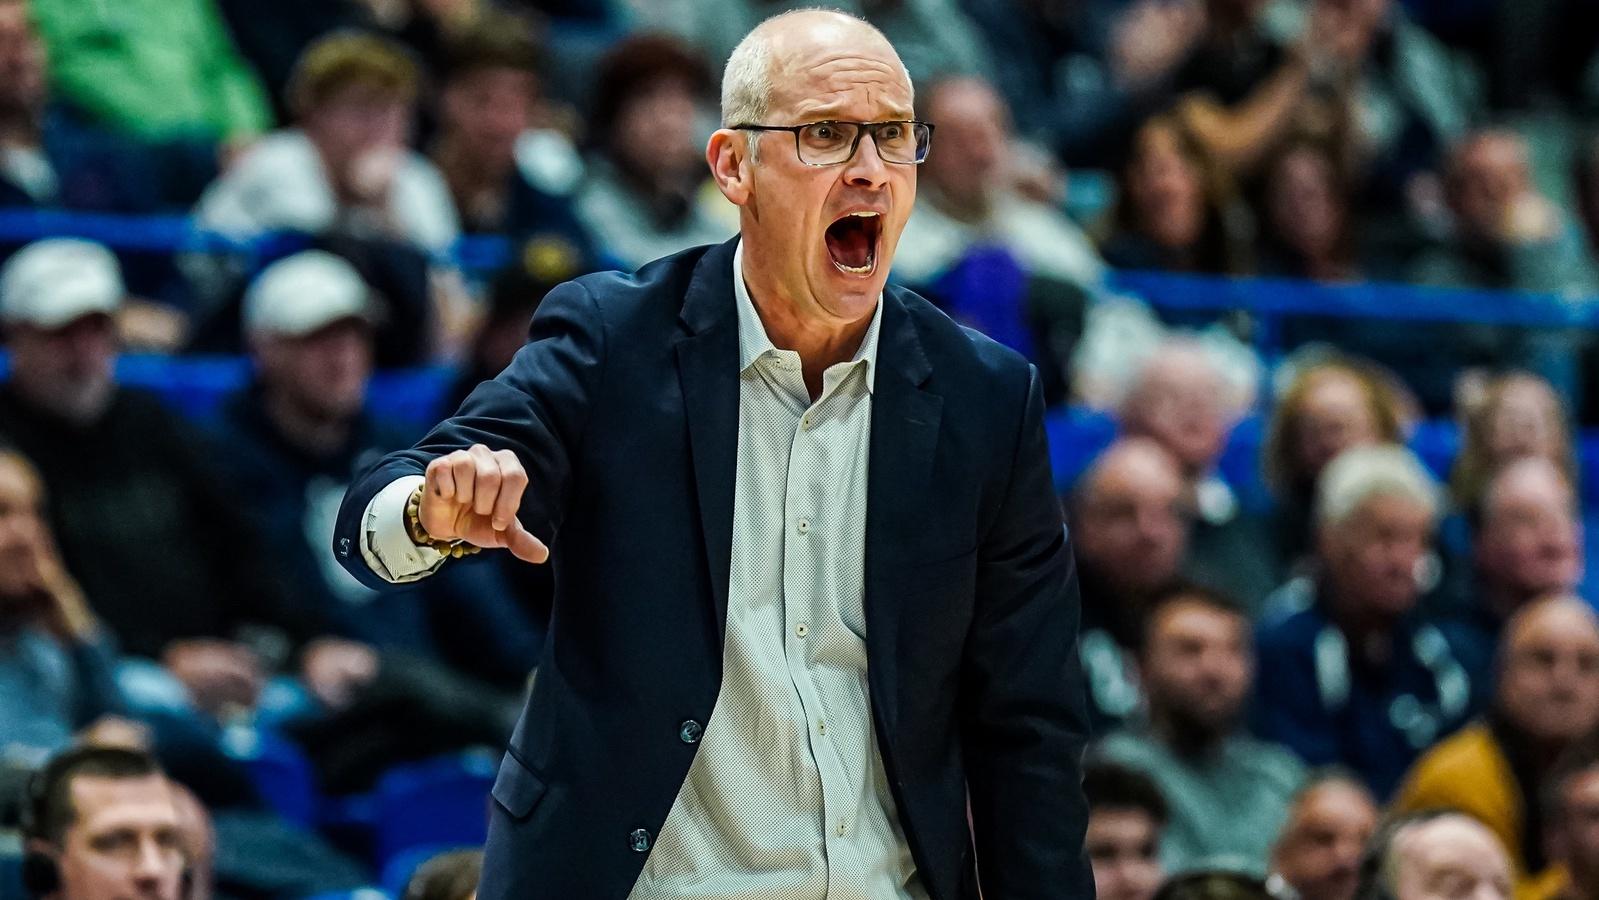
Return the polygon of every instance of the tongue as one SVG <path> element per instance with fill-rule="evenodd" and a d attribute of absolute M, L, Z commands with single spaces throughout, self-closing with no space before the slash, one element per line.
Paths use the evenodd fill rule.
<path fill-rule="evenodd" d="M 858 217 L 846 217 L 830 226 L 825 233 L 825 238 L 831 258 L 840 265 L 852 268 L 864 268 L 870 263 L 871 242 L 866 227 Z"/>

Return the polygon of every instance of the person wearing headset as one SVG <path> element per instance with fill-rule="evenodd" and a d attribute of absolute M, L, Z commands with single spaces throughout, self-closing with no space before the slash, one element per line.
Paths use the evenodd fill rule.
<path fill-rule="evenodd" d="M 36 900 L 186 900 L 190 881 L 173 787 L 152 757 L 141 751 L 108 747 L 78 747 L 56 756 L 31 778 L 23 814 L 24 856 L 22 881 Z"/>

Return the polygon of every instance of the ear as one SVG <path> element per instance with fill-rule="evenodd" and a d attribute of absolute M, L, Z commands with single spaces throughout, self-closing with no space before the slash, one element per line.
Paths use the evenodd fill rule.
<path fill-rule="evenodd" d="M 731 129 L 718 129 L 709 139 L 706 151 L 707 161 L 718 188 L 729 201 L 740 207 L 746 206 L 751 199 L 753 187 L 752 165 L 748 159 L 748 135 Z"/>

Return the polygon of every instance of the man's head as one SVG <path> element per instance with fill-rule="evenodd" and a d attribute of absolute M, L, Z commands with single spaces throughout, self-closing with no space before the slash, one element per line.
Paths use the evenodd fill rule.
<path fill-rule="evenodd" d="M 1500 650 L 1496 708 L 1506 721 L 1533 741 L 1544 746 L 1559 746 L 1575 740 L 1599 726 L 1599 619 L 1586 603 L 1573 597 L 1564 596 L 1535 601 L 1519 610 L 1506 624 Z"/>
<path fill-rule="evenodd" d="M 740 209 L 745 277 L 756 294 L 782 304 L 809 331 L 841 332 L 871 316 L 886 281 L 897 244 L 916 196 L 916 164 L 902 161 L 916 158 L 918 129 L 911 125 L 884 126 L 873 135 L 850 126 L 809 128 L 802 136 L 782 131 L 759 132 L 735 126 L 798 126 L 832 121 L 863 123 L 907 122 L 913 119 L 914 99 L 911 81 L 897 53 L 882 34 L 865 22 L 834 11 L 799 11 L 770 18 L 747 35 L 729 58 L 722 84 L 722 128 L 711 137 L 705 154 L 721 192 Z M 839 163 L 834 152 L 852 132 L 859 138 L 851 156 Z"/>
<path fill-rule="evenodd" d="M 1428 552 L 1439 505 L 1436 483 L 1413 453 L 1399 446 L 1357 447 L 1344 452 L 1327 465 L 1318 482 L 1316 516 L 1318 557 L 1331 590 L 1334 613 L 1345 620 L 1367 622 L 1391 621 L 1411 610 L 1420 592 L 1420 568 Z"/>
<path fill-rule="evenodd" d="M 1190 525 L 1185 505 L 1182 475 L 1168 452 L 1154 441 L 1143 438 L 1121 438 L 1104 451 L 1083 474 L 1069 503 L 1076 554 L 1081 565 L 1118 589 L 1144 595 L 1174 579 L 1187 551 Z"/>
<path fill-rule="evenodd" d="M 1395 819 L 1378 832 L 1363 863 L 1359 900 L 1510 900 L 1513 890 L 1509 854 L 1492 831 L 1477 820 L 1456 811 L 1429 811 Z"/>
<path fill-rule="evenodd" d="M 1498 240 L 1505 234 L 1517 205 L 1533 188 L 1526 142 L 1518 135 L 1510 131 L 1486 130 L 1467 137 L 1454 151 L 1449 162 L 1446 180 L 1447 196 L 1462 235 L 1470 239 L 1491 241 Z"/>
<path fill-rule="evenodd" d="M 125 296 L 118 263 L 109 250 L 98 244 L 77 239 L 53 238 L 32 243 L 16 253 L 0 271 L 0 329 L 4 330 L 11 355 L 11 376 L 15 390 L 33 405 L 72 422 L 87 423 L 97 419 L 111 401 L 115 386 L 113 369 L 118 347 L 113 320 Z"/>
<path fill-rule="evenodd" d="M 1150 778 L 1139 771 L 1106 761 L 1089 761 L 1083 767 L 1083 788 L 1089 806 L 1089 817 L 1085 837 L 1085 849 L 1092 866 L 1097 897 L 1101 900 L 1151 900 L 1164 875 L 1159 858 L 1160 839 L 1168 818 L 1168 809 L 1160 790 Z"/>
<path fill-rule="evenodd" d="M 515 16 L 492 15 L 453 38 L 446 45 L 439 102 L 441 135 L 481 164 L 508 171 L 514 163 L 516 139 L 532 125 L 539 99 L 538 48 L 528 25 Z"/>
<path fill-rule="evenodd" d="M 1231 389 L 1211 357 L 1198 343 L 1176 338 L 1161 346 L 1135 377 L 1118 411 L 1122 429 L 1126 434 L 1151 438 L 1165 447 L 1178 462 L 1188 480 L 1198 479 L 1209 473 L 1225 447 L 1231 421 L 1226 399 Z"/>
<path fill-rule="evenodd" d="M 1481 499 L 1474 542 L 1474 552 L 1478 574 L 1506 608 L 1504 612 L 1537 597 L 1574 590 L 1583 575 L 1582 530 L 1575 493 L 1562 471 L 1545 458 L 1525 458 L 1508 465 L 1489 481 Z"/>
<path fill-rule="evenodd" d="M 257 365 L 258 377 L 271 402 L 288 403 L 303 417 L 320 422 L 338 422 L 355 416 L 362 408 L 372 365 L 372 324 L 375 314 L 368 287 L 349 263 L 332 254 L 311 249 L 276 262 L 262 271 L 245 294 L 244 328 Z"/>
<path fill-rule="evenodd" d="M 318 39 L 307 48 L 296 63 L 287 90 L 290 108 L 318 149 L 338 189 L 370 194 L 368 182 L 382 179 L 406 146 L 421 78 L 417 66 L 404 46 L 371 34 L 339 32 Z"/>
<path fill-rule="evenodd" d="M 52 760 L 30 783 L 24 830 L 27 854 L 24 877 L 36 897 L 70 900 L 176 900 L 182 895 L 185 865 L 178 816 L 171 785 L 148 754 L 121 748 L 85 747 L 68 751 Z"/>
<path fill-rule="evenodd" d="M 991 84 L 977 77 L 959 76 L 937 81 L 924 91 L 923 118 L 939 127 L 939 153 L 929 155 L 924 172 L 929 188 L 934 189 L 930 199 L 947 204 L 958 214 L 980 215 L 987 212 L 1004 177 L 1011 138 L 1010 119 L 1003 100 Z"/>
<path fill-rule="evenodd" d="M 711 72 L 698 54 L 689 46 L 669 36 L 646 34 L 627 38 L 612 48 L 598 64 L 589 120 L 590 134 L 602 152 L 633 181 L 650 187 L 682 190 L 704 183 L 701 139 L 713 90 Z"/>
<path fill-rule="evenodd" d="M 1366 367 L 1351 361 L 1334 360 L 1311 366 L 1298 375 L 1279 399 L 1264 451 L 1268 476 L 1278 491 L 1290 496 L 1313 492 L 1315 482 L 1328 463 L 1346 449 L 1382 443 L 1397 443 L 1401 438 L 1398 408 L 1391 391 Z"/>
<path fill-rule="evenodd" d="M 1545 818 L 1546 851 L 1551 862 L 1563 865 L 1575 889 L 1572 895 L 1592 897 L 1599 886 L 1599 742 L 1590 737 L 1579 742 L 1562 755 L 1542 784 L 1542 808 Z"/>
<path fill-rule="evenodd" d="M 0 559 L 8 562 L 0 567 L 0 633 L 6 631 L 15 619 L 32 613 L 27 607 L 34 599 L 35 584 L 31 566 L 18 563 L 40 552 L 41 545 L 51 540 L 43 509 L 44 494 L 43 485 L 36 468 L 17 452 L 0 446 Z"/>
<path fill-rule="evenodd" d="M 47 96 L 46 61 L 45 48 L 29 18 L 28 5 L 24 0 L 0 0 L 0 121 L 16 116 L 35 116 L 41 111 Z"/>
<path fill-rule="evenodd" d="M 1179 584 L 1155 596 L 1148 609 L 1139 668 L 1149 704 L 1151 719 L 1167 727 L 1180 741 L 1207 742 L 1223 737 L 1236 728 L 1252 685 L 1253 657 L 1251 630 L 1248 618 L 1235 603 L 1199 585 Z"/>
<path fill-rule="evenodd" d="M 1359 879 L 1360 863 L 1368 841 L 1377 828 L 1379 811 L 1370 791 L 1352 775 L 1334 773 L 1311 779 L 1299 792 L 1290 808 L 1289 817 L 1272 850 L 1272 869 L 1293 888 L 1301 900 L 1354 900 Z"/>

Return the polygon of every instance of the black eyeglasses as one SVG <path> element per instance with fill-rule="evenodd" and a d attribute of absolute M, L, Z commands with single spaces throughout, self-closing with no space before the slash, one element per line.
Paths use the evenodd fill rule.
<path fill-rule="evenodd" d="M 797 154 L 803 164 L 820 167 L 844 164 L 853 158 L 863 135 L 870 133 L 880 158 L 886 162 L 900 164 L 921 164 L 927 157 L 933 128 L 931 124 L 912 120 L 869 122 L 825 121 L 789 126 L 742 124 L 730 126 L 737 130 L 768 131 L 784 131 L 794 134 Z"/>

